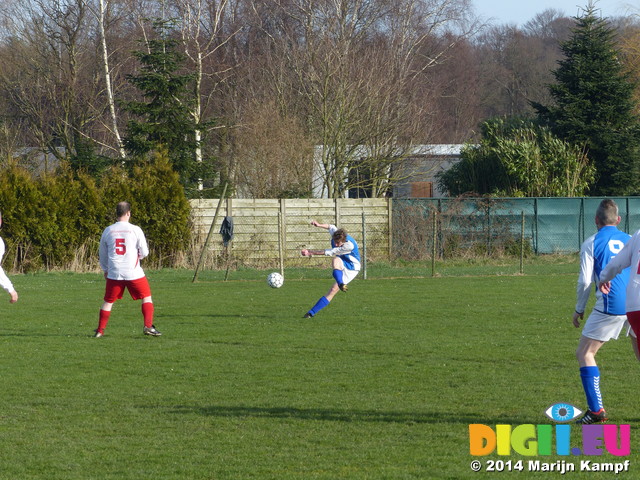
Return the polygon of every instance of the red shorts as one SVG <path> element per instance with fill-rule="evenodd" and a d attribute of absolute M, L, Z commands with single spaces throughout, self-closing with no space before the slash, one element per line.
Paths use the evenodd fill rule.
<path fill-rule="evenodd" d="M 118 299 L 122 299 L 125 288 L 127 289 L 134 300 L 139 300 L 151 296 L 150 286 L 146 277 L 134 280 L 119 280 L 107 279 L 105 292 L 104 301 L 109 303 L 113 303 Z"/>
<path fill-rule="evenodd" d="M 631 312 L 627 312 L 627 320 L 636 336 L 639 340 L 639 346 L 640 344 L 640 333 L 639 335 L 640 327 L 640 311 L 633 311 Z"/>

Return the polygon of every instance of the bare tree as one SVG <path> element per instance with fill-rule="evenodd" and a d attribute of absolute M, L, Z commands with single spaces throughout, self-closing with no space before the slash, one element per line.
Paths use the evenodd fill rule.
<path fill-rule="evenodd" d="M 98 11 L 95 13 L 97 18 L 101 52 L 102 56 L 102 63 L 104 75 L 105 87 L 112 125 L 112 132 L 116 140 L 116 145 L 120 158 L 124 160 L 126 155 L 119 129 L 114 94 L 112 86 L 112 72 L 110 66 L 105 24 L 106 22 L 107 12 L 109 4 L 109 0 L 99 0 Z"/>
<path fill-rule="evenodd" d="M 505 115 L 524 116 L 534 113 L 530 102 L 545 102 L 550 101 L 547 85 L 554 81 L 551 72 L 555 67 L 562 54 L 559 47 L 561 41 L 567 38 L 574 21 L 561 15 L 558 10 L 548 9 L 535 16 L 521 28 L 511 25 L 501 25 L 492 27 L 477 39 L 477 54 L 479 59 L 481 87 L 480 94 L 484 107 L 483 118 Z"/>
<path fill-rule="evenodd" d="M 299 123 L 297 118 L 283 117 L 275 103 L 271 101 L 254 105 L 245 118 L 245 124 L 238 128 L 247 132 L 240 132 L 237 150 L 236 178 L 240 195 L 256 198 L 291 198 L 308 196 L 310 191 L 309 176 L 312 165 L 313 147 L 305 136 L 304 129 Z"/>
<path fill-rule="evenodd" d="M 271 77 L 278 80 L 279 92 L 287 92 L 291 96 L 282 100 L 304 120 L 311 137 L 321 147 L 315 157 L 315 171 L 322 193 L 331 197 L 343 196 L 350 187 L 366 187 L 373 196 L 383 195 L 389 187 L 394 163 L 402 160 L 422 132 L 419 121 L 428 114 L 421 109 L 426 105 L 413 95 L 413 88 L 428 70 L 442 62 L 444 53 L 470 30 L 464 29 L 449 37 L 450 42 L 437 42 L 433 39 L 447 32 L 445 27 L 465 18 L 463 1 L 441 0 L 374 1 L 370 0 L 327 0 L 316 2 L 301 0 L 271 0 L 272 9 L 263 22 L 263 32 L 274 52 L 275 61 L 265 65 L 271 72 Z M 292 72 L 287 76 L 282 76 L 282 72 Z"/>
<path fill-rule="evenodd" d="M 620 42 L 620 48 L 622 55 L 622 59 L 627 71 L 636 84 L 640 86 L 640 13 L 635 17 L 630 18 L 621 28 Z M 638 106 L 636 110 L 640 110 L 640 87 L 634 93 L 634 98 Z"/>
<path fill-rule="evenodd" d="M 60 158 L 76 154 L 78 143 L 83 141 L 89 124 L 97 113 L 87 108 L 88 100 L 97 92 L 94 81 L 95 61 L 87 39 L 87 10 L 83 0 L 52 1 L 48 0 L 25 0 L 15 2 L 10 12 L 4 11 L 5 15 L 11 17 L 10 23 L 13 29 L 12 47 L 3 52 L 11 57 L 12 70 L 3 70 L 0 80 L 5 95 L 13 104 L 15 109 L 27 120 L 38 145 Z"/>
<path fill-rule="evenodd" d="M 201 163 L 203 159 L 203 150 L 202 146 L 203 132 L 207 123 L 204 113 L 210 110 L 215 94 L 220 94 L 219 83 L 224 82 L 233 71 L 234 66 L 218 60 L 224 56 L 222 51 L 231 38 L 235 35 L 238 28 L 235 22 L 239 1 L 235 0 L 171 0 L 172 10 L 180 20 L 180 28 L 184 53 L 192 65 L 195 79 L 194 86 L 194 105 L 192 111 L 192 116 L 197 126 L 196 133 L 196 162 Z M 202 190 L 202 179 L 198 188 Z"/>

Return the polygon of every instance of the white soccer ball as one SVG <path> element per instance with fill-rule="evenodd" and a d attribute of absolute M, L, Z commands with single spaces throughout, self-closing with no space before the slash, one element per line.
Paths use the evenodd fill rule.
<path fill-rule="evenodd" d="M 283 285 L 284 281 L 284 278 L 280 273 L 276 272 L 272 272 L 274 273 L 270 273 L 267 277 L 267 282 L 270 287 L 275 288 L 279 288 Z"/>

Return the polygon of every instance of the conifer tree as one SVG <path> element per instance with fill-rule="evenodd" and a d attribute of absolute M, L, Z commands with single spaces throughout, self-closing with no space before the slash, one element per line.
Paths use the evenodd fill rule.
<path fill-rule="evenodd" d="M 591 195 L 628 195 L 640 193 L 640 140 L 640 122 L 634 111 L 633 93 L 635 86 L 620 61 L 614 31 L 605 20 L 596 15 L 595 7 L 590 3 L 586 8 L 583 16 L 577 18 L 577 23 L 570 38 L 561 45 L 565 58 L 559 62 L 559 67 L 553 72 L 557 83 L 548 86 L 555 104 L 546 106 L 534 103 L 540 122 L 550 127 L 553 133 L 562 139 L 585 149 L 596 168 L 596 179 L 590 190 Z"/>
<path fill-rule="evenodd" d="M 144 50 L 133 53 L 141 63 L 140 71 L 135 75 L 131 75 L 127 78 L 141 92 L 142 100 L 128 102 L 124 107 L 136 117 L 128 122 L 124 145 L 128 153 L 137 159 L 154 158 L 148 154 L 166 150 L 175 171 L 179 173 L 181 182 L 187 189 L 193 185 L 196 170 L 195 159 L 196 142 L 195 137 L 196 125 L 190 113 L 192 101 L 190 86 L 193 80 L 193 74 L 179 73 L 184 59 L 176 50 L 177 42 L 171 38 L 171 26 L 165 21 L 156 21 L 153 26 L 158 38 L 149 40 Z"/>

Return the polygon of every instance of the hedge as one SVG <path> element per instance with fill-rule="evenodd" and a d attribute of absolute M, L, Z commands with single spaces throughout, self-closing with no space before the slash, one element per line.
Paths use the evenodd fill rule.
<path fill-rule="evenodd" d="M 176 266 L 190 245 L 190 206 L 178 178 L 168 161 L 160 155 L 149 162 L 129 168 L 115 167 L 108 170 L 97 180 L 85 173 L 73 171 L 68 167 L 62 167 L 55 175 L 37 176 L 16 164 L 9 164 L 0 169 L 0 206 L 3 222 L 1 235 L 7 247 L 3 264 L 5 268 L 24 272 L 46 269 L 94 269 L 98 267 L 97 260 L 100 235 L 104 228 L 115 221 L 115 206 L 120 201 L 129 201 L 132 206 L 132 223 L 139 225 L 145 233 L 150 247 L 150 254 L 146 264 L 156 267 Z"/>

